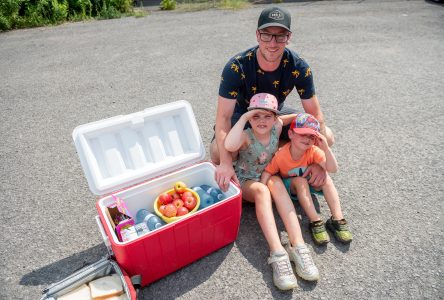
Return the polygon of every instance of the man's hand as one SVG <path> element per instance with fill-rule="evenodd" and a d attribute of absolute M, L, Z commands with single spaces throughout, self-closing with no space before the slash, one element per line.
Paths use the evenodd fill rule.
<path fill-rule="evenodd" d="M 235 173 L 233 166 L 230 164 L 221 164 L 216 166 L 215 179 L 220 188 L 223 192 L 227 192 L 230 182 L 232 178 L 239 186 L 239 181 Z"/>
<path fill-rule="evenodd" d="M 306 170 L 302 176 L 303 177 L 308 179 L 308 183 L 315 188 L 323 186 L 325 184 L 327 176 L 327 172 L 320 165 L 316 164 L 311 164 L 313 165 L 308 166 Z"/>

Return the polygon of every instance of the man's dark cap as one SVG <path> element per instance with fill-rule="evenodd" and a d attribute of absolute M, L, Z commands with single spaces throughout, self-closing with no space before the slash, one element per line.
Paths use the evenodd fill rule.
<path fill-rule="evenodd" d="M 268 7 L 263 10 L 260 15 L 258 21 L 258 29 L 263 29 L 268 27 L 275 26 L 284 28 L 289 31 L 290 31 L 291 20 L 291 16 L 289 12 L 285 9 L 272 6 L 274 7 Z"/>

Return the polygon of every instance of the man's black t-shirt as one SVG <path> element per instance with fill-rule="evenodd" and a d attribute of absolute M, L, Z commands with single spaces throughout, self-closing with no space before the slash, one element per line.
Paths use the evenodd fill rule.
<path fill-rule="evenodd" d="M 285 47 L 285 49 L 280 65 L 275 71 L 269 72 L 262 71 L 257 62 L 256 53 L 258 45 L 241 53 L 230 59 L 223 70 L 219 90 L 219 96 L 226 98 L 236 100 L 236 104 L 233 117 L 237 118 L 241 115 L 246 112 L 249 105 L 249 101 L 254 94 L 266 92 L 274 95 L 278 100 L 278 109 L 281 110 L 286 98 L 295 87 L 301 99 L 308 99 L 315 95 L 315 89 L 312 74 L 309 65 L 293 51 Z"/>

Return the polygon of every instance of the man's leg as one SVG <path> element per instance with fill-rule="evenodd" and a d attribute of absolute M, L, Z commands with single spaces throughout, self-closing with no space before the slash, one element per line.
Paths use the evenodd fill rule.
<path fill-rule="evenodd" d="M 210 144 L 210 156 L 211 160 L 214 164 L 219 165 L 220 163 L 220 155 L 218 149 L 217 143 L 214 137 L 213 138 Z"/>

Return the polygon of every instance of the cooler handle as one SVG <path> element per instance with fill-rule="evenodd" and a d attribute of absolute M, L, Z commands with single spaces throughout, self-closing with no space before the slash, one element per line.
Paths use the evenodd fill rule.
<path fill-rule="evenodd" d="M 139 293 L 141 288 L 142 279 L 141 275 L 135 275 L 131 277 L 131 282 L 136 292 L 136 299 L 140 298 L 139 297 Z"/>
<path fill-rule="evenodd" d="M 105 231 L 99 216 L 97 215 L 96 214 L 95 218 L 100 232 L 102 236 L 102 238 L 107 249 L 109 255 L 112 256 L 113 256 L 113 252 L 112 250 L 110 241 Z"/>

